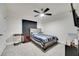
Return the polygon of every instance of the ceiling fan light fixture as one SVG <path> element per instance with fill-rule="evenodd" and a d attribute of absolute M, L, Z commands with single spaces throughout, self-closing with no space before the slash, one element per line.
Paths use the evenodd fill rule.
<path fill-rule="evenodd" d="M 44 17 L 46 15 L 43 13 L 39 15 L 41 16 L 39 17 Z"/>
<path fill-rule="evenodd" d="M 41 16 L 39 17 L 44 17 L 46 15 L 47 16 L 51 16 L 53 14 L 49 13 L 46 13 L 51 9 L 47 8 L 44 10 L 42 7 L 41 12 L 40 12 L 36 10 L 32 10 L 37 13 L 39 13 L 33 17 Z"/>

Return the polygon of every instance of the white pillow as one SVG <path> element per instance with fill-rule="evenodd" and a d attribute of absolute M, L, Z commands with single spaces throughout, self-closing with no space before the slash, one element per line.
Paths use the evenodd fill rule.
<path fill-rule="evenodd" d="M 39 27 L 38 29 L 30 28 L 30 33 L 40 33 L 41 31 L 41 29 Z"/>

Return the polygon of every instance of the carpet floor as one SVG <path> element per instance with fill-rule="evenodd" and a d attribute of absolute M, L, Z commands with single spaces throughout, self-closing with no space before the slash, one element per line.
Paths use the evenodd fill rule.
<path fill-rule="evenodd" d="M 2 55 L 3 56 L 65 56 L 65 45 L 61 44 L 56 44 L 58 45 L 53 46 L 45 52 L 43 51 L 37 46 L 32 42 L 28 42 L 28 43 L 21 44 L 16 46 L 12 45 L 10 45 L 6 46 L 6 47 L 3 52 Z"/>

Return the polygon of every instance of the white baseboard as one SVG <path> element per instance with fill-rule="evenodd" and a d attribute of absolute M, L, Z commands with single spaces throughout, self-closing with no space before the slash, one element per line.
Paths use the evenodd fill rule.
<path fill-rule="evenodd" d="M 6 45 L 11 45 L 15 43 L 13 42 L 9 42 L 11 43 L 6 43 Z"/>

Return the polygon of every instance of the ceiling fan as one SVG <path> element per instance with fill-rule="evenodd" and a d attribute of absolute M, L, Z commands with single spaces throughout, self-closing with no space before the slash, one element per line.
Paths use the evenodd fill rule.
<path fill-rule="evenodd" d="M 52 14 L 50 13 L 46 13 L 51 9 L 47 8 L 44 10 L 45 9 L 41 9 L 41 12 L 40 12 L 36 10 L 32 10 L 37 13 L 39 13 L 33 17 L 35 17 L 39 16 L 42 17 L 46 15 L 48 16 L 52 16 Z"/>
<path fill-rule="evenodd" d="M 72 3 L 71 3 L 72 15 L 73 15 L 74 25 L 79 28 L 79 17 Z"/>

